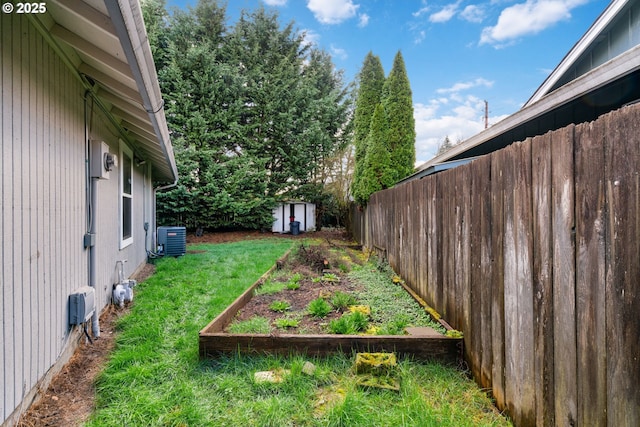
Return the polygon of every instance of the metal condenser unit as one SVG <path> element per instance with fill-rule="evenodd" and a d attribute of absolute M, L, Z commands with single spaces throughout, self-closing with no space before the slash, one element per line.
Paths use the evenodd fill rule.
<path fill-rule="evenodd" d="M 186 252 L 186 227 L 170 226 L 163 226 L 158 228 L 157 233 L 157 242 L 159 247 L 158 252 L 168 256 L 183 256 Z"/>

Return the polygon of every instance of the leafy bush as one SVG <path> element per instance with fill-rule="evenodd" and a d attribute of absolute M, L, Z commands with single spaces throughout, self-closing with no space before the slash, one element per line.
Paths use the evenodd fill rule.
<path fill-rule="evenodd" d="M 337 309 L 345 309 L 348 307 L 357 303 L 356 297 L 344 292 L 336 291 L 331 299 L 331 304 Z"/>
<path fill-rule="evenodd" d="M 332 310 L 332 306 L 326 301 L 322 298 L 317 298 L 309 303 L 308 307 L 308 311 L 311 315 L 316 317 L 323 318 L 327 316 Z"/>
<path fill-rule="evenodd" d="M 290 303 L 286 301 L 279 300 L 273 302 L 269 305 L 269 309 L 275 312 L 283 312 L 287 310 L 291 307 Z"/>
<path fill-rule="evenodd" d="M 293 328 L 298 327 L 300 320 L 292 318 L 288 318 L 284 317 L 282 318 L 276 319 L 274 323 L 278 328 L 282 329 Z"/>
<path fill-rule="evenodd" d="M 321 279 L 324 282 L 337 282 L 340 280 L 339 278 L 336 274 L 332 273 L 327 273 L 323 275 Z"/>
<path fill-rule="evenodd" d="M 336 334 L 355 334 L 365 330 L 368 324 L 368 319 L 366 315 L 357 311 L 345 314 L 338 319 L 335 319 L 330 322 L 329 327 L 330 332 Z"/>

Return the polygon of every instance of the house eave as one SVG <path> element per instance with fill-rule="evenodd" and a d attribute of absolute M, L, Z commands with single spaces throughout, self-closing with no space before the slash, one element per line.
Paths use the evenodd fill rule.
<path fill-rule="evenodd" d="M 50 0 L 47 4 L 47 13 L 29 16 L 36 26 L 62 58 L 65 63 L 77 76 L 117 128 L 121 137 L 132 147 L 135 156 L 141 160 L 148 160 L 152 163 L 154 180 L 158 182 L 176 182 L 178 174 L 163 107 L 163 101 L 139 3 L 135 0 L 120 0 L 116 1 L 102 0 Z"/>

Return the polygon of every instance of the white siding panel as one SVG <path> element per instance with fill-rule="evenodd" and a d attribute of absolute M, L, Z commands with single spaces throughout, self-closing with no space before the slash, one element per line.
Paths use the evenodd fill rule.
<path fill-rule="evenodd" d="M 0 153 L 0 194 L 2 221 L 2 241 L 0 245 L 1 272 L 0 279 L 2 298 L 0 313 L 2 318 L 0 374 L 2 378 L 0 402 L 0 413 L 3 421 L 20 405 L 23 399 L 58 359 L 67 344 L 69 335 L 67 305 L 68 296 L 72 289 L 86 284 L 86 257 L 82 242 L 84 231 L 84 137 L 82 103 L 82 88 L 24 17 L 2 14 L 1 18 L 2 82 L 2 107 Z"/>
<path fill-rule="evenodd" d="M 80 334 L 68 326 L 68 297 L 76 288 L 88 284 L 88 252 L 83 246 L 83 236 L 88 227 L 86 210 L 84 90 L 81 84 L 24 16 L 13 14 L 0 14 L 1 93 L 0 142 L 0 204 L 2 239 L 0 243 L 0 292 L 2 299 L 0 303 L 0 425 L 20 406 L 25 395 L 33 392 L 40 381 L 56 363 L 64 362 L 60 357 Z M 93 211 L 97 229 L 96 244 L 97 264 L 96 302 L 100 311 L 110 302 L 112 285 L 118 280 L 116 261 L 126 259 L 125 276 L 129 277 L 146 259 L 144 222 L 153 226 L 151 197 L 153 193 L 149 164 L 133 170 L 133 244 L 119 251 L 119 170 L 115 169 L 108 180 L 97 182 L 98 202 Z M 88 135 L 90 139 L 105 141 L 113 154 L 118 152 L 119 134 L 102 112 L 89 101 Z"/>

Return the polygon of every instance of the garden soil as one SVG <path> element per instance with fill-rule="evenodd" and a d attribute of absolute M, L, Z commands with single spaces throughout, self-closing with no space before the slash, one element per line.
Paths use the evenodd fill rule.
<path fill-rule="evenodd" d="M 71 359 L 52 380 L 47 390 L 30 407 L 22 416 L 16 426 L 21 427 L 35 427 L 54 426 L 69 427 L 82 425 L 89 417 L 94 409 L 95 396 L 94 381 L 104 367 L 110 353 L 114 348 L 116 333 L 115 327 L 117 320 L 128 312 L 128 307 L 120 309 L 110 305 L 102 314 L 100 318 L 101 337 L 90 344 L 83 338 Z M 211 233 L 205 232 L 202 236 L 187 235 L 187 243 L 220 243 L 263 238 L 272 236 L 303 239 L 307 237 L 347 241 L 346 234 L 340 231 L 325 231 L 310 233 L 302 233 L 296 236 L 288 234 L 274 234 L 256 231 L 232 231 L 234 232 Z M 140 282 L 154 273 L 154 266 L 148 263 L 133 278 Z"/>

